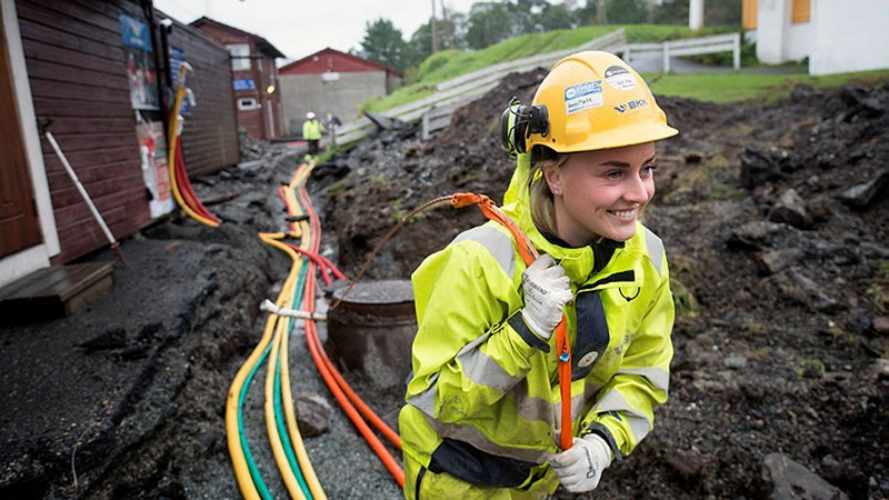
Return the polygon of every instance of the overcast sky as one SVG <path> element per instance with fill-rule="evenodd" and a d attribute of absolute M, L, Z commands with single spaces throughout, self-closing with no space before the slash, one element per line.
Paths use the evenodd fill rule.
<path fill-rule="evenodd" d="M 428 21 L 432 13 L 432 0 L 188 0 L 154 0 L 154 7 L 177 20 L 187 24 L 203 16 L 263 37 L 290 59 L 299 59 L 325 48 L 330 47 L 344 52 L 359 48 L 365 33 L 367 23 L 380 18 L 389 19 L 403 35 L 407 41 L 417 28 Z M 468 14 L 471 5 L 480 0 L 444 0 L 444 4 L 451 10 Z M 441 17 L 441 0 L 436 0 L 436 14 Z"/>

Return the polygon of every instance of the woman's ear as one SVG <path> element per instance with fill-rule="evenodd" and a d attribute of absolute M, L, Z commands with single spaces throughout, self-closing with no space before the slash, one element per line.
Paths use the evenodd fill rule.
<path fill-rule="evenodd" d="M 543 174 L 551 192 L 556 196 L 560 196 L 563 191 L 560 166 L 554 162 L 549 162 L 543 166 Z"/>

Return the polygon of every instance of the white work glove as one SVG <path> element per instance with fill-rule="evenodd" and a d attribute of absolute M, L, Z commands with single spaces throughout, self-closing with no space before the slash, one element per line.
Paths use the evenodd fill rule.
<path fill-rule="evenodd" d="M 575 438 L 570 449 L 550 457 L 549 462 L 562 485 L 567 491 L 576 493 L 594 490 L 600 482 L 602 471 L 610 466 L 612 459 L 611 451 L 604 439 L 595 434 L 590 434 L 582 438 Z"/>
<path fill-rule="evenodd" d="M 574 298 L 570 288 L 570 279 L 566 276 L 565 271 L 550 255 L 544 254 L 535 260 L 525 271 L 522 276 L 524 303 L 524 307 L 521 312 L 526 325 L 536 334 L 544 340 L 548 340 L 560 322 L 565 305 Z"/>

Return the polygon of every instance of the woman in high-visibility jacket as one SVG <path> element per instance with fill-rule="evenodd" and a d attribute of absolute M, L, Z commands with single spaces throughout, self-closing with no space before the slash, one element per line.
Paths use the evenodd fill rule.
<path fill-rule="evenodd" d="M 590 491 L 598 486 L 604 468 L 630 454 L 653 428 L 653 409 L 667 400 L 674 308 L 665 253 L 661 240 L 640 223 L 641 213 L 654 194 L 655 141 L 675 135 L 643 79 L 618 57 L 604 52 L 581 52 L 558 62 L 539 87 L 531 106 L 509 105 L 501 130 L 505 144 L 519 152 L 517 166 L 504 200 L 503 210 L 520 226 L 541 256 L 527 268 L 509 231 L 492 221 L 463 233 L 442 250 L 428 257 L 412 276 L 419 327 L 412 349 L 412 375 L 399 421 L 404 453 L 406 499 L 546 499 L 561 485 L 570 492 Z M 561 402 L 553 331 L 565 313 L 571 349 L 571 429 L 561 429 Z M 564 451 L 558 447 L 560 432 L 570 432 L 574 442 Z"/>

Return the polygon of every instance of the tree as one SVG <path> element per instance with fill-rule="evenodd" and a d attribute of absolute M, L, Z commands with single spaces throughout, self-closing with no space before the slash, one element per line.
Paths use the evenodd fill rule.
<path fill-rule="evenodd" d="M 387 19 L 381 18 L 366 24 L 366 32 L 361 44 L 363 57 L 370 60 L 385 64 L 401 71 L 405 70 L 406 54 L 408 49 L 407 44 L 404 40 L 401 32 Z"/>
<path fill-rule="evenodd" d="M 705 1 L 704 12 L 706 26 L 740 26 L 742 22 L 741 18 L 743 9 L 741 0 L 722 0 L 716 1 L 711 0 Z"/>
<path fill-rule="evenodd" d="M 543 31 L 562 29 L 576 28 L 580 23 L 574 17 L 570 8 L 564 4 L 547 4 L 539 15 L 539 23 Z"/>
<path fill-rule="evenodd" d="M 577 8 L 573 10 L 572 15 L 581 26 L 592 25 L 596 24 L 596 17 L 598 0 L 586 0 L 585 5 Z"/>
<path fill-rule="evenodd" d="M 432 54 L 432 42 L 431 23 L 428 22 L 418 27 L 412 35 L 407 45 L 405 64 L 406 67 L 416 67 Z M 438 29 L 439 25 L 435 27 Z"/>
<path fill-rule="evenodd" d="M 659 7 L 655 9 L 653 23 L 658 24 L 687 25 L 689 20 L 689 0 L 665 0 Z M 706 14 L 706 5 L 705 7 L 705 16 Z"/>
<path fill-rule="evenodd" d="M 436 28 L 438 39 L 438 50 L 465 49 L 466 45 L 461 36 L 462 24 L 465 24 L 465 15 L 459 13 L 443 12 L 443 19 L 436 19 Z M 407 43 L 407 48 L 404 59 L 404 66 L 409 68 L 418 66 L 431 55 L 432 42 L 431 21 L 418 27 Z"/>
<path fill-rule="evenodd" d="M 606 5 L 607 19 L 609 24 L 639 24 L 647 22 L 648 18 L 648 5 L 646 0 L 607 0 Z"/>
<path fill-rule="evenodd" d="M 540 14 L 549 4 L 547 0 L 514 0 L 514 4 L 508 0 L 503 0 L 509 10 L 512 21 L 512 32 L 514 36 L 544 31 L 540 21 Z"/>
<path fill-rule="evenodd" d="M 475 3 L 471 8 L 468 21 L 468 27 L 465 38 L 469 47 L 473 49 L 482 49 L 512 37 L 512 24 L 508 6 L 502 3 L 490 2 Z"/>

